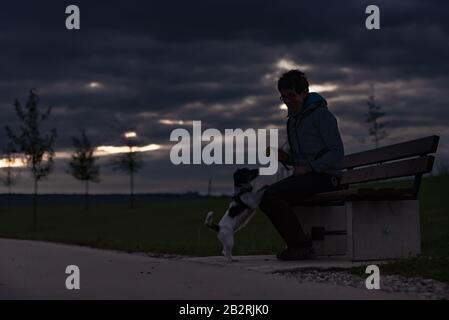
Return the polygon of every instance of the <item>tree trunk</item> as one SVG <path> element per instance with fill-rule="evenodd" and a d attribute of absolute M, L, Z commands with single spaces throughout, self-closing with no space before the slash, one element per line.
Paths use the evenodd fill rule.
<path fill-rule="evenodd" d="M 7 169 L 7 176 L 6 178 L 8 190 L 7 203 L 7 208 L 9 211 L 10 207 L 11 190 L 12 180 L 11 168 L 10 165 Z"/>
<path fill-rule="evenodd" d="M 134 201 L 133 196 L 134 190 L 133 192 L 134 187 L 133 176 L 133 172 L 131 172 L 130 179 L 130 192 L 131 208 L 135 207 L 134 206 Z"/>
<path fill-rule="evenodd" d="M 377 125 L 377 121 L 374 121 L 374 140 L 376 143 L 376 150 L 379 146 L 379 139 L 377 134 L 378 130 L 379 130 Z"/>
<path fill-rule="evenodd" d="M 33 206 L 33 231 L 36 232 L 37 228 L 37 198 L 38 182 L 37 178 L 34 178 L 34 187 Z"/>
<path fill-rule="evenodd" d="M 85 182 L 85 210 L 88 211 L 89 205 L 89 184 L 88 186 L 89 181 L 87 179 Z"/>
<path fill-rule="evenodd" d="M 8 211 L 10 209 L 11 195 L 11 185 L 8 185 L 8 194 L 7 203 L 7 207 Z"/>

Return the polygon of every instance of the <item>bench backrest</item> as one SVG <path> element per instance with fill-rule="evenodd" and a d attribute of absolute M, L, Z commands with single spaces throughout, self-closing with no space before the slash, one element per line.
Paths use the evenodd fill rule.
<path fill-rule="evenodd" d="M 431 172 L 434 162 L 434 157 L 428 154 L 436 152 L 439 140 L 439 136 L 435 135 L 418 139 L 357 153 L 346 155 L 343 161 L 343 169 L 346 169 L 340 182 L 345 185 L 350 184 L 380 180 L 415 175 L 419 188 L 420 179 L 422 174 Z"/>

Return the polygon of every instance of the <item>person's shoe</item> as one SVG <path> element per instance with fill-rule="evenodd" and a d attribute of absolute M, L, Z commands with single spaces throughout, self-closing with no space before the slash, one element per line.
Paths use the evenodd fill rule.
<path fill-rule="evenodd" d="M 307 247 L 288 248 L 288 247 L 278 253 L 276 256 L 278 260 L 290 261 L 299 260 L 304 260 L 311 259 L 315 258 L 315 254 L 314 251 L 313 246 L 305 246 Z"/>

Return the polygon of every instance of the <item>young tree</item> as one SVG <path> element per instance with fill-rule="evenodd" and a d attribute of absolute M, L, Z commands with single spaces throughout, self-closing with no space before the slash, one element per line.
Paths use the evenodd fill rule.
<path fill-rule="evenodd" d="M 212 192 L 212 178 L 209 177 L 208 182 L 208 187 L 207 196 L 211 196 Z"/>
<path fill-rule="evenodd" d="M 443 161 L 439 161 L 436 167 L 437 175 L 438 176 L 448 176 L 449 174 L 449 169 L 448 165 L 444 162 Z"/>
<path fill-rule="evenodd" d="M 49 175 L 53 168 L 53 163 L 54 151 L 52 146 L 57 135 L 55 128 L 45 135 L 41 132 L 41 125 L 49 116 L 51 112 L 51 107 L 49 107 L 43 112 L 38 108 L 39 98 L 34 89 L 31 89 L 29 95 L 28 100 L 24 108 L 22 107 L 18 100 L 15 101 L 15 109 L 21 123 L 19 133 L 15 133 L 9 126 L 5 127 L 8 136 L 12 141 L 24 155 L 27 163 L 30 167 L 34 183 L 33 212 L 33 230 L 36 231 L 37 221 L 36 206 L 37 208 L 38 182 Z"/>
<path fill-rule="evenodd" d="M 3 154 L 3 159 L 6 163 L 6 166 L 3 167 L 0 173 L 0 179 L 4 186 L 8 188 L 7 207 L 9 210 L 11 201 L 11 189 L 16 183 L 19 175 L 19 171 L 15 169 L 13 165 L 17 160 L 14 155 L 16 151 L 12 143 L 9 143 L 5 149 L 4 147 Z"/>
<path fill-rule="evenodd" d="M 93 156 L 95 149 L 91 144 L 84 130 L 81 133 L 81 138 L 72 137 L 73 144 L 75 148 L 75 152 L 72 156 L 69 165 L 68 173 L 85 184 L 85 210 L 88 210 L 89 204 L 89 182 L 93 182 L 96 183 L 100 182 L 99 175 L 99 165 L 96 165 L 97 158 Z"/>
<path fill-rule="evenodd" d="M 375 144 L 375 148 L 377 149 L 380 141 L 384 139 L 388 135 L 384 128 L 386 123 L 379 121 L 385 116 L 385 112 L 382 111 L 382 107 L 376 104 L 375 97 L 374 88 L 372 85 L 372 92 L 367 102 L 368 107 L 368 111 L 365 115 L 365 123 L 369 124 L 369 135 L 373 138 L 371 139 Z"/>
<path fill-rule="evenodd" d="M 134 142 L 133 138 L 136 137 L 135 133 L 125 133 L 126 143 L 128 147 L 128 152 L 120 154 L 114 158 L 112 163 L 113 169 L 122 171 L 130 176 L 130 205 L 132 209 L 134 206 L 134 174 L 138 172 L 143 166 L 143 162 L 138 153 L 134 149 Z"/>

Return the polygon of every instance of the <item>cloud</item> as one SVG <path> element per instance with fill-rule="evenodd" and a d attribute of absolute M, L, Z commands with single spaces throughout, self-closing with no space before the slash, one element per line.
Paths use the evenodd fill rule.
<path fill-rule="evenodd" d="M 58 129 L 57 150 L 71 149 L 71 138 L 84 128 L 96 145 L 120 146 L 123 131 L 138 131 L 142 146 L 153 144 L 168 146 L 170 131 L 177 127 L 190 127 L 193 120 L 201 120 L 205 128 L 279 128 L 281 140 L 285 138 L 285 110 L 280 110 L 276 82 L 280 74 L 291 67 L 305 70 L 313 89 L 321 93 L 329 101 L 329 109 L 337 116 L 347 152 L 358 151 L 372 147 L 359 141 L 368 136 L 364 116 L 371 85 L 375 86 L 376 100 L 384 109 L 390 134 L 384 143 L 435 133 L 441 134 L 441 156 L 447 156 L 448 99 L 449 67 L 449 25 L 446 21 L 449 3 L 438 1 L 376 1 L 381 11 L 381 30 L 369 31 L 365 28 L 365 8 L 371 2 L 350 0 L 343 3 L 320 0 L 308 3 L 295 1 L 202 1 L 186 2 L 112 1 L 77 1 L 81 11 L 81 31 L 69 31 L 64 28 L 65 10 L 70 1 L 46 1 L 32 2 L 19 0 L 3 5 L 0 14 L 0 40 L 2 44 L 2 72 L 0 76 L 0 129 L 6 125 L 19 127 L 12 103 L 17 97 L 24 103 L 29 89 L 37 88 L 44 106 L 53 105 L 52 114 L 44 129 Z M 158 153 L 159 159 L 151 165 L 159 175 L 158 185 L 182 190 L 201 188 L 188 178 L 202 175 L 198 172 L 211 172 L 211 167 L 187 168 L 170 168 L 165 148 Z M 230 168 L 214 167 L 223 186 Z M 6 134 L 0 134 L 0 146 L 6 143 Z M 65 183 L 62 175 L 53 185 Z M 168 184 L 161 181 L 179 181 Z M 399 132 L 410 133 L 406 137 Z"/>

